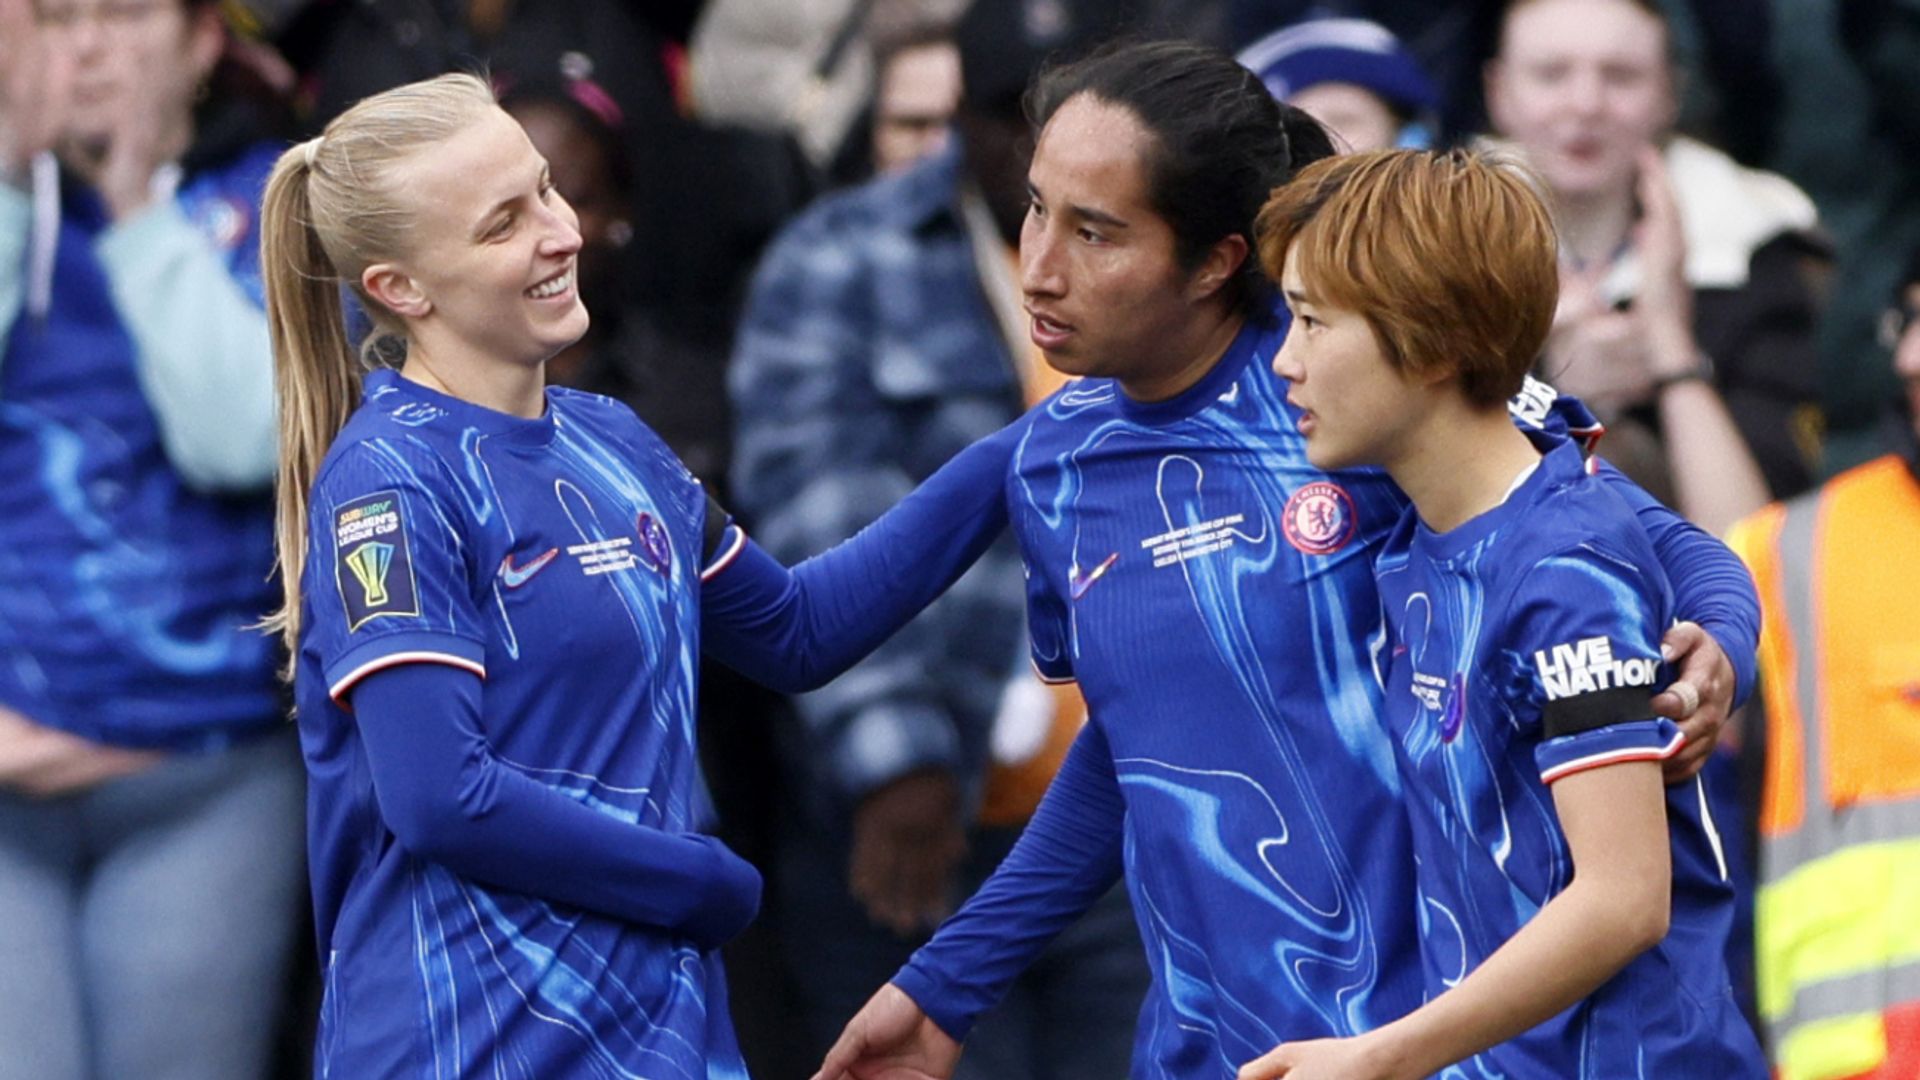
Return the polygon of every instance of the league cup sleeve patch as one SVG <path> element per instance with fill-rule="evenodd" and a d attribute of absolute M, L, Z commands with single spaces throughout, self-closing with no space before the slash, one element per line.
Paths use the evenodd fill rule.
<path fill-rule="evenodd" d="M 349 634 L 369 621 L 382 616 L 418 617 L 420 610 L 407 533 L 403 520 L 401 499 L 398 490 L 388 490 L 357 498 L 336 508 L 333 521 L 336 558 L 336 584 L 346 612 Z"/>

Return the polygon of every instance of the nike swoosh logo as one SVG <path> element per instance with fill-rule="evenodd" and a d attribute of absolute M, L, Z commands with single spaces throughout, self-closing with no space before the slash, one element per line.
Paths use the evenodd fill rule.
<path fill-rule="evenodd" d="M 1082 576 L 1076 571 L 1070 574 L 1069 581 L 1071 599 L 1076 602 L 1082 598 L 1096 581 L 1100 579 L 1118 559 L 1118 552 L 1111 554 L 1092 571 Z"/>
<path fill-rule="evenodd" d="M 548 549 L 545 553 L 517 568 L 512 565 L 512 554 L 504 557 L 498 571 L 501 581 L 509 588 L 519 588 L 556 558 L 559 553 L 558 547 Z"/>
<path fill-rule="evenodd" d="M 1236 403 L 1239 395 L 1240 387 L 1236 382 L 1229 390 L 1219 395 L 1218 400 L 1224 404 L 1232 405 Z"/>

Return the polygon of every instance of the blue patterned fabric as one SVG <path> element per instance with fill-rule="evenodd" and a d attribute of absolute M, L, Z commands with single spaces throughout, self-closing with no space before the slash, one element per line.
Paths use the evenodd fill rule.
<path fill-rule="evenodd" d="M 621 821 L 672 834 L 694 832 L 697 778 L 693 723 L 705 493 L 669 450 L 624 407 L 592 395 L 552 388 L 543 418 L 521 421 L 377 372 L 368 378 L 366 400 L 331 449 L 313 489 L 296 697 L 310 780 L 310 847 L 318 933 L 329 964 L 317 1055 L 321 1075 L 744 1078 L 729 1019 L 718 957 L 680 936 L 470 880 L 404 850 L 380 818 L 361 734 L 338 701 L 360 678 L 391 664 L 434 661 L 485 675 L 481 721 L 492 762 Z"/>
<path fill-rule="evenodd" d="M 1123 795 L 1125 874 L 1156 978 L 1141 1015 L 1134 1076 L 1222 1076 L 1284 1039 L 1357 1033 L 1396 1017 L 1418 1003 L 1410 861 L 1391 753 L 1382 737 L 1366 634 L 1377 618 L 1370 562 L 1379 539 L 1406 503 L 1384 474 L 1370 469 L 1329 475 L 1309 465 L 1281 382 L 1268 367 L 1284 333 L 1278 325 L 1250 325 L 1202 382 L 1171 401 L 1142 405 L 1105 380 L 1082 380 L 1048 402 L 1016 460 L 1011 513 L 1027 561 L 1034 660 L 1045 677 L 1078 679 Z"/>
<path fill-rule="evenodd" d="M 271 639 L 246 629 L 273 607 L 271 507 L 264 491 L 223 498 L 190 489 L 163 447 L 160 426 L 140 380 L 136 342 L 115 302 L 97 247 L 111 223 L 104 207 L 92 193 L 71 185 L 64 191 L 49 310 L 42 316 L 22 314 L 11 323 L 0 368 L 0 704 L 42 723 L 102 742 L 183 750 L 213 750 L 282 720 Z M 228 273 L 254 305 L 260 304 L 257 215 L 259 192 L 276 153 L 265 146 L 191 178 L 175 196 L 179 209 L 210 242 Z"/>
<path fill-rule="evenodd" d="M 961 1038 L 1047 940 L 1124 872 L 1156 978 L 1139 1019 L 1133 1077 L 1223 1078 L 1283 1040 L 1358 1033 L 1407 1013 L 1422 1001 L 1412 845 L 1375 665 L 1380 611 L 1371 562 L 1407 504 L 1381 471 L 1322 472 L 1310 465 L 1272 360 L 1285 335 L 1285 311 L 1249 324 L 1201 382 L 1170 401 L 1141 405 L 1104 378 L 1073 382 L 1031 416 L 1009 480 L 1010 515 L 1026 561 L 1034 664 L 1048 678 L 1078 680 L 1092 717 L 1022 839 L 994 876 L 893 979 L 947 1032 Z M 1757 601 L 1736 557 L 1605 468 L 1601 479 L 1631 504 L 1676 579 L 1702 585 L 1689 602 L 1731 613 L 1713 626 L 1731 652 L 1752 651 Z M 1581 432 L 1591 419 L 1577 403 L 1534 385 L 1511 404 L 1524 431 Z"/>
<path fill-rule="evenodd" d="M 1562 442 L 1503 504 L 1442 535 L 1427 529 L 1410 510 L 1383 547 L 1376 569 L 1387 630 L 1384 653 L 1387 719 L 1403 777 L 1419 873 L 1422 955 L 1428 996 L 1456 985 L 1569 884 L 1574 870 L 1548 784 L 1582 769 L 1668 757 L 1683 743 L 1674 724 L 1651 714 L 1650 696 L 1670 679 L 1660 660 L 1660 635 L 1671 621 L 1671 592 L 1633 510 L 1603 481 L 1587 474 L 1576 446 Z M 1723 957 L 1734 904 L 1719 836 L 1699 778 L 1667 789 L 1674 883 L 1671 933 L 1579 1005 L 1525 1034 L 1443 1072 L 1445 1077 L 1608 1078 L 1688 1076 L 1764 1077 L 1765 1063 L 1732 995 Z"/>

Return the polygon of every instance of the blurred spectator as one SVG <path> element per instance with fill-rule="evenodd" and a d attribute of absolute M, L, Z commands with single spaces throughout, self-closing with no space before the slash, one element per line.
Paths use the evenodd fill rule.
<path fill-rule="evenodd" d="M 88 1077 L 254 1078 L 265 1073 L 302 900 L 302 770 L 266 636 L 247 629 L 273 604 L 270 482 L 276 433 L 255 231 L 260 187 L 277 154 L 237 102 L 212 92 L 226 34 L 213 0 L 0 0 L 0 622 L 0 1077 L 48 1080 Z"/>
<path fill-rule="evenodd" d="M 1759 885 L 1756 916 L 1759 1007 L 1779 1080 L 1905 1080 L 1920 1074 L 1920 820 L 1920 576 L 1911 553 L 1920 528 L 1920 262 L 1910 264 L 1884 320 L 1906 424 L 1900 450 L 1842 473 L 1819 489 L 1742 521 L 1728 538 L 1754 571 L 1765 615 L 1760 654 L 1760 702 L 1744 723 L 1748 750 L 1761 756 Z"/>
<path fill-rule="evenodd" d="M 1259 75 L 1274 96 L 1303 110 L 1327 126 L 1345 151 L 1354 152 L 1394 148 L 1425 148 L 1431 146 L 1440 102 L 1429 79 L 1399 40 L 1379 24 L 1357 19 L 1317 19 L 1291 26 L 1263 37 L 1239 52 L 1238 61 Z"/>
<path fill-rule="evenodd" d="M 1329 19 L 1360 19 L 1380 24 L 1401 43 L 1436 90 L 1435 99 L 1444 104 L 1432 135 L 1436 145 L 1450 145 L 1482 129 L 1484 117 L 1480 91 L 1480 65 L 1487 56 L 1503 0 L 1227 0 L 1230 48 L 1242 49 L 1282 28 L 1306 21 Z"/>
<path fill-rule="evenodd" d="M 691 48 L 691 93 L 695 115 L 709 123 L 736 125 L 792 138 L 817 175 L 831 187 L 866 178 L 871 158 L 869 129 L 889 77 L 881 68 L 899 41 L 925 38 L 957 23 L 970 0 L 710 0 L 697 26 Z M 1123 0 L 1131 23 L 1142 30 L 1224 43 L 1227 8 L 1224 0 Z M 1038 34 L 1049 34 L 1072 20 L 1081 0 L 1030 0 L 1019 8 L 1018 18 Z M 920 57 L 922 75 L 947 62 Z"/>
<path fill-rule="evenodd" d="M 675 94 L 661 36 L 634 6 L 607 0 L 427 0 L 314 0 L 279 18 L 276 40 L 301 77 L 302 92 L 309 104 L 309 128 L 314 132 L 355 101 L 395 86 L 455 70 L 472 70 L 484 64 L 514 71 L 546 71 L 561 55 L 575 54 L 574 73 L 595 78 L 632 124 L 643 127 L 676 115 Z"/>
<path fill-rule="evenodd" d="M 503 107 L 520 122 L 551 167 L 554 184 L 577 212 L 583 242 L 578 264 L 581 295 L 593 319 L 587 335 L 548 362 L 550 380 L 615 398 L 632 407 L 716 493 L 723 494 L 730 448 L 724 371 L 725 345 L 693 318 L 670 319 L 633 302 L 627 275 L 637 233 L 631 215 L 635 195 L 624 114 L 597 81 L 560 71 L 522 77 L 516 73 L 501 73 Z M 639 257 L 648 257 L 657 250 L 643 241 Z"/>
<path fill-rule="evenodd" d="M 1677 107 L 1665 20 L 1653 0 L 1519 0 L 1508 6 L 1498 54 L 1486 69 L 1491 120 L 1538 172 L 1552 195 L 1562 245 L 1562 301 L 1544 363 L 1546 377 L 1586 399 L 1610 426 L 1609 457 L 1649 490 L 1710 531 L 1720 531 L 1773 496 L 1792 495 L 1809 485 L 1817 435 L 1814 330 L 1818 310 L 1805 269 L 1817 248 L 1810 235 L 1816 219 L 1810 200 L 1782 178 L 1741 168 L 1715 149 L 1669 134 Z"/>
<path fill-rule="evenodd" d="M 592 79 L 561 77 L 549 80 L 509 78 L 500 98 L 501 106 L 521 124 L 535 148 L 548 163 L 552 183 L 577 214 L 582 242 L 576 274 L 581 296 L 593 319 L 588 334 L 548 361 L 548 376 L 553 382 L 625 399 L 630 381 L 602 350 L 609 331 L 618 325 L 620 254 L 633 239 L 633 226 L 627 215 L 633 185 L 623 144 L 624 117 L 612 99 Z"/>
<path fill-rule="evenodd" d="M 1863 461 L 1885 450 L 1878 423 L 1893 392 L 1892 377 L 1874 343 L 1880 299 L 1897 285 L 1907 253 L 1920 246 L 1920 77 L 1920 14 L 1908 0 L 1691 0 L 1692 7 L 1725 9 L 1727 13 L 1701 26 L 1716 28 L 1726 60 L 1708 69 L 1723 103 L 1719 123 L 1757 155 L 1756 162 L 1790 177 L 1811 195 L 1836 246 L 1829 305 L 1820 330 L 1821 389 L 1829 432 L 1824 465 L 1830 471 Z M 1749 85 L 1762 78 L 1772 85 L 1772 98 L 1753 99 Z M 1770 35 L 1755 30 L 1770 24 Z"/>
<path fill-rule="evenodd" d="M 694 30 L 690 49 L 691 93 L 696 116 L 707 122 L 736 125 L 791 137 L 817 172 L 828 175 L 864 114 L 874 90 L 874 58 L 866 36 L 866 22 L 874 0 L 710 0 Z M 929 20 L 952 22 L 967 0 L 908 0 L 907 6 L 922 11 Z"/>
<path fill-rule="evenodd" d="M 498 77 L 561 71 L 565 79 L 589 81 L 611 102 L 624 121 L 622 145 L 634 186 L 625 216 L 646 243 L 644 259 L 629 249 L 621 278 L 622 300 L 654 312 L 666 312 L 723 357 L 745 279 L 765 241 L 815 188 L 784 140 L 741 131 L 723 131 L 694 124 L 680 113 L 682 55 L 662 30 L 684 20 L 683 1 L 656 7 L 606 0 L 315 0 L 284 19 L 277 38 L 298 71 L 313 130 L 362 96 L 449 71 L 487 67 Z"/>
<path fill-rule="evenodd" d="M 1007 423 L 1059 383 L 1029 342 L 1014 266 L 1031 138 L 1019 103 L 1029 78 L 1049 53 L 1089 45 L 1126 13 L 1096 0 L 978 0 L 957 31 L 964 84 L 955 145 L 910 168 L 829 197 L 799 216 L 774 242 L 756 276 L 729 377 L 738 420 L 734 504 L 750 518 L 760 542 L 783 559 L 817 553 L 871 521 L 963 446 Z M 959 896 L 976 889 L 1009 848 L 1085 716 L 1078 699 L 1057 697 L 1025 669 L 1023 580 L 1016 552 L 1003 542 L 943 599 L 864 663 L 827 688 L 795 700 L 801 730 L 787 762 L 808 796 L 783 848 L 772 909 L 812 1040 L 797 1055 L 810 1067 L 872 991 L 895 972 Z M 1116 890 L 1053 946 L 969 1039 L 959 1075 L 987 1080 L 1124 1076 L 1148 974 L 1124 893 Z M 1011 766 L 982 779 L 991 741 Z"/>
<path fill-rule="evenodd" d="M 885 37 L 876 36 L 874 44 L 877 75 L 872 127 L 874 171 L 884 173 L 903 168 L 943 148 L 950 141 L 952 120 L 961 92 L 960 57 L 948 31 L 933 24 Z"/>

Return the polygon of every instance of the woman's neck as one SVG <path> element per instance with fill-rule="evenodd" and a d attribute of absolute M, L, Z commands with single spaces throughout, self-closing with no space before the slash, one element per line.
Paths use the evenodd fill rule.
<path fill-rule="evenodd" d="M 1593 267 L 1610 263 L 1627 243 L 1635 218 L 1635 206 L 1631 187 L 1620 190 L 1555 200 L 1556 224 L 1561 235 L 1563 260 L 1577 267 Z"/>
<path fill-rule="evenodd" d="M 1521 472 L 1539 461 L 1540 455 L 1525 435 L 1515 427 L 1505 408 L 1472 409 L 1462 402 L 1456 407 L 1435 413 L 1386 466 L 1387 472 L 1411 499 L 1422 521 L 1435 532 L 1448 532 L 1505 502 Z"/>
<path fill-rule="evenodd" d="M 410 340 L 407 357 L 400 369 L 401 377 L 467 402 L 524 419 L 538 419 L 544 412 L 545 365 L 541 363 L 526 365 L 495 360 L 467 362 L 444 348 L 430 351 L 418 339 Z"/>
<path fill-rule="evenodd" d="M 1186 357 L 1184 362 L 1165 370 L 1118 379 L 1122 391 L 1135 402 L 1149 403 L 1169 400 L 1198 384 L 1221 361 L 1246 322 L 1238 310 L 1207 308 L 1206 314 L 1199 316 L 1176 341 L 1170 342 L 1165 355 Z"/>

